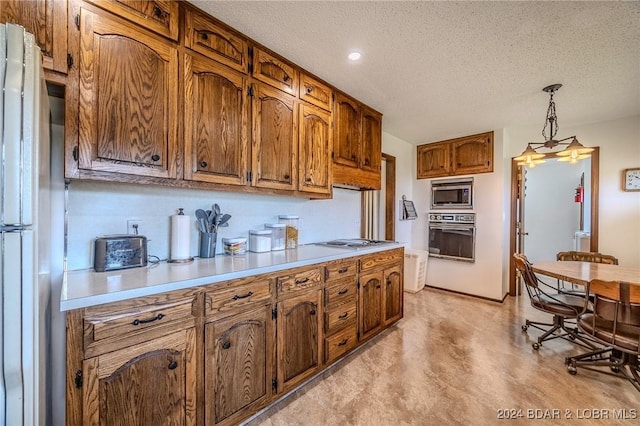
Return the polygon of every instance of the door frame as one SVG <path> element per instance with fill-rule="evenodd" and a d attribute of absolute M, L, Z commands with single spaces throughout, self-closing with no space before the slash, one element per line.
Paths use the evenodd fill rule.
<path fill-rule="evenodd" d="M 395 241 L 395 212 L 396 196 L 395 192 L 396 184 L 396 157 L 388 154 L 382 153 L 382 158 L 384 159 L 383 164 L 386 164 L 385 168 L 386 176 L 385 182 L 382 183 L 385 185 L 385 233 L 384 240 Z"/>
<path fill-rule="evenodd" d="M 524 166 L 518 166 L 516 160 L 512 157 L 511 164 L 511 180 L 510 203 L 510 252 L 509 259 L 509 296 L 517 296 L 516 279 L 516 271 L 512 256 L 515 252 L 516 248 L 517 230 L 517 218 L 518 180 L 519 168 Z M 598 252 L 599 221 L 598 219 L 599 181 L 599 147 L 595 147 L 591 155 L 591 203 L 590 252 Z M 544 158 L 556 158 L 556 152 L 546 153 Z"/>

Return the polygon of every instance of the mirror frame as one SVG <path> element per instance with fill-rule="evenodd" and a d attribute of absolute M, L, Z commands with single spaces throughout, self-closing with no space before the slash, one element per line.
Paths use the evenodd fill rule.
<path fill-rule="evenodd" d="M 517 296 L 516 281 L 516 272 L 513 257 L 516 247 L 517 202 L 518 194 L 518 171 L 521 166 L 517 166 L 517 162 L 512 156 L 511 165 L 511 183 L 510 206 L 510 237 L 509 280 L 509 296 Z M 599 210 L 598 204 L 599 198 L 599 147 L 594 147 L 594 151 L 591 154 L 591 194 L 590 249 L 591 252 L 598 252 L 599 226 L 598 214 Z M 556 157 L 556 152 L 545 153 L 545 159 Z"/>

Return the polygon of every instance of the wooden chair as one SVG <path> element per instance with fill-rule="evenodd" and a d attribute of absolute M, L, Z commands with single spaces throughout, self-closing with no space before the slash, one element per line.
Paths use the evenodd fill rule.
<path fill-rule="evenodd" d="M 556 259 L 559 261 L 578 261 L 598 263 L 618 265 L 618 259 L 611 255 L 602 254 L 597 252 L 566 251 L 557 253 Z M 578 288 L 573 282 L 570 288 L 565 287 L 565 282 L 561 280 L 558 280 L 558 291 L 568 294 L 583 296 L 586 294 L 583 288 Z"/>
<path fill-rule="evenodd" d="M 569 373 L 576 375 L 578 367 L 591 369 L 595 371 L 622 376 L 631 382 L 636 389 L 640 392 L 640 286 L 614 281 L 593 280 L 588 286 L 588 290 L 594 297 L 593 312 L 587 312 L 580 315 L 577 321 L 579 329 L 594 340 L 607 347 L 599 349 L 580 355 L 566 358 Z M 606 370 L 596 368 L 606 366 Z"/>
<path fill-rule="evenodd" d="M 553 315 L 553 323 L 546 323 L 527 320 L 522 327 L 522 331 L 526 332 L 530 326 L 544 332 L 532 345 L 533 349 L 538 350 L 544 341 L 559 338 L 564 339 L 593 350 L 593 345 L 578 335 L 578 329 L 565 325 L 565 319 L 575 319 L 581 314 L 587 311 L 589 300 L 583 296 L 577 296 L 558 292 L 556 288 L 538 279 L 525 255 L 517 253 L 513 255 L 514 263 L 522 278 L 529 296 L 532 307 L 543 312 Z"/>

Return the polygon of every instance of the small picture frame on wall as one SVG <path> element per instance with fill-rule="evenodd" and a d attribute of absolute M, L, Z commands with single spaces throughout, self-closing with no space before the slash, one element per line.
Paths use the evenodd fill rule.
<path fill-rule="evenodd" d="M 640 191 L 640 167 L 636 168 L 632 168 L 624 169 L 622 175 L 623 182 L 622 183 L 622 189 L 625 191 Z"/>

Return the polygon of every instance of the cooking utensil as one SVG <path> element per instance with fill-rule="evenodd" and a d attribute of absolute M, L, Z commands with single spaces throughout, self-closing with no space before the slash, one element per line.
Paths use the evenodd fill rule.
<path fill-rule="evenodd" d="M 231 217 L 231 215 L 227 214 L 223 214 L 225 215 L 222 215 L 218 224 L 216 225 L 219 227 L 224 227 L 228 226 L 228 221 Z"/>
<path fill-rule="evenodd" d="M 209 219 L 207 213 L 203 210 L 198 208 L 195 212 L 199 225 L 199 228 L 201 232 L 209 232 L 209 228 L 208 224 Z"/>

